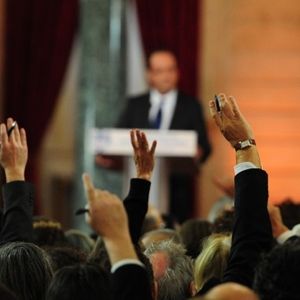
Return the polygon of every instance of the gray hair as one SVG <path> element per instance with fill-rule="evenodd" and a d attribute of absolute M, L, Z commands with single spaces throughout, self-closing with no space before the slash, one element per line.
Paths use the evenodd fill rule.
<path fill-rule="evenodd" d="M 168 259 L 168 265 L 164 273 L 164 275 L 159 278 L 155 278 L 158 284 L 158 300 L 182 300 L 187 298 L 191 296 L 190 291 L 190 285 L 193 279 L 193 263 L 192 259 L 185 254 L 186 252 L 185 248 L 180 244 L 176 244 L 171 240 L 167 240 L 159 243 L 153 243 L 150 247 L 145 250 L 145 254 L 150 260 L 153 255 L 157 253 L 161 253 L 165 254 Z"/>

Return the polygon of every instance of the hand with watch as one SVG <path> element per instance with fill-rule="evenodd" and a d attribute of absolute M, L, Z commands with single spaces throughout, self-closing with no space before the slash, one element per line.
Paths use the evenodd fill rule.
<path fill-rule="evenodd" d="M 253 162 L 256 166 L 261 167 L 261 166 L 257 150 L 256 149 L 256 144 L 251 126 L 242 114 L 233 96 L 228 97 L 224 94 L 220 94 L 217 96 L 215 96 L 215 101 L 210 101 L 209 104 L 210 112 L 221 132 L 225 138 L 237 152 L 237 163 L 245 161 L 249 161 Z"/>

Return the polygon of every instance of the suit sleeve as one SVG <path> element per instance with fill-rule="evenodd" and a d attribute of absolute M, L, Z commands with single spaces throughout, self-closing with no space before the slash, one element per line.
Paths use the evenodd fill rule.
<path fill-rule="evenodd" d="M 132 110 L 132 106 L 131 102 L 133 102 L 129 99 L 126 104 L 126 105 L 120 115 L 117 121 L 116 126 L 118 128 L 131 128 L 131 122 L 130 118 Z"/>
<path fill-rule="evenodd" d="M 112 275 L 112 288 L 114 295 L 113 299 L 124 300 L 151 300 L 152 298 L 150 283 L 147 272 L 143 267 L 137 265 L 129 264 L 124 266 L 117 269 Z"/>
<path fill-rule="evenodd" d="M 272 243 L 272 231 L 267 208 L 268 194 L 268 180 L 267 173 L 260 169 L 251 169 L 239 173 L 235 178 L 235 219 L 232 238 L 232 245 L 227 268 L 223 278 L 223 282 L 233 281 L 249 287 L 253 285 L 254 271 L 262 253 L 270 250 Z"/>
<path fill-rule="evenodd" d="M 1 220 L 0 244 L 16 241 L 32 241 L 32 224 L 33 202 L 33 186 L 27 182 L 19 181 L 15 181 L 5 184 L 3 187 L 3 195 L 4 203 L 3 214 Z"/>
<path fill-rule="evenodd" d="M 124 200 L 124 206 L 126 210 L 128 217 L 129 225 L 129 229 L 131 237 L 133 244 L 137 244 L 141 234 L 141 230 L 148 208 L 148 200 L 151 183 L 149 181 L 141 179 L 131 179 L 130 186 L 129 194 Z"/>

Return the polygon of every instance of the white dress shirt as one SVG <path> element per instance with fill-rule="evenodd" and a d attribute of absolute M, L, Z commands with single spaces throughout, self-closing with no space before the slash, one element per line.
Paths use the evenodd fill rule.
<path fill-rule="evenodd" d="M 151 106 L 149 112 L 149 119 L 150 123 L 155 119 L 157 115 L 160 108 L 161 106 L 162 112 L 162 118 L 160 126 L 159 130 L 160 129 L 169 129 L 171 124 L 172 118 L 174 114 L 176 104 L 177 100 L 177 94 L 178 94 L 177 90 L 172 90 L 164 94 L 159 93 L 157 90 L 153 89 L 151 90 L 150 91 L 150 102 Z"/>

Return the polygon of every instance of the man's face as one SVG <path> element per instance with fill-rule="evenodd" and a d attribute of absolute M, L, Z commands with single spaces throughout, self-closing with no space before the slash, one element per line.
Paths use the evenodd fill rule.
<path fill-rule="evenodd" d="M 170 53 L 166 51 L 157 52 L 153 53 L 149 59 L 149 67 L 147 73 L 148 80 L 149 84 L 152 88 L 157 89 L 161 94 L 166 93 L 173 89 L 177 87 L 178 80 L 179 76 L 177 63 L 175 57 Z"/>

